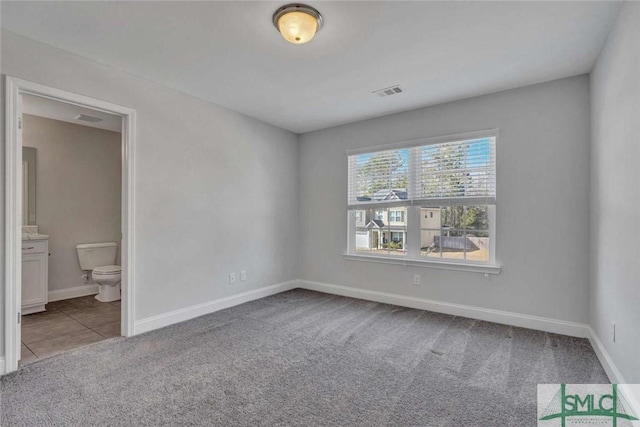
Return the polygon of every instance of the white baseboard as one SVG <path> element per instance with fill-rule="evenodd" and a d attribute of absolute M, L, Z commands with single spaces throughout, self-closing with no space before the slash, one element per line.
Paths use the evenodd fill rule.
<path fill-rule="evenodd" d="M 588 338 L 595 352 L 607 375 L 612 383 L 622 384 L 625 383 L 622 375 L 615 365 L 612 359 L 594 330 L 589 325 L 588 330 L 589 334 Z"/>
<path fill-rule="evenodd" d="M 0 376 L 5 374 L 6 373 L 5 368 L 5 359 L 4 357 L 0 357 Z"/>
<path fill-rule="evenodd" d="M 90 295 L 94 295 L 98 293 L 98 284 L 89 284 L 85 285 L 57 290 L 48 291 L 48 302 L 50 302 L 74 298 Z"/>
<path fill-rule="evenodd" d="M 584 338 L 588 337 L 588 325 L 560 320 L 477 307 L 444 302 L 383 292 L 367 290 L 344 286 L 304 280 L 299 280 L 299 287 L 306 289 L 378 302 L 447 314 L 481 320 L 542 331 L 577 337 Z"/>
<path fill-rule="evenodd" d="M 135 322 L 134 330 L 134 334 L 139 334 L 164 327 L 218 311 L 224 309 L 286 291 L 294 289 L 298 286 L 298 281 L 294 280 L 249 291 L 223 298 L 192 306 L 166 313 L 146 318 Z"/>
<path fill-rule="evenodd" d="M 628 384 L 608 353 L 602 342 L 593 329 L 589 325 L 588 330 L 589 335 L 588 338 L 611 383 L 619 384 L 619 390 L 623 395 L 631 407 L 631 413 L 637 417 L 640 416 L 640 384 Z"/>

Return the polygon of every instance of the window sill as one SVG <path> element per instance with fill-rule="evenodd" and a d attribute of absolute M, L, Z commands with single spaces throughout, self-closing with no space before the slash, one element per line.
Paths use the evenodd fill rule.
<path fill-rule="evenodd" d="M 344 254 L 343 259 L 351 261 L 359 261 L 409 266 L 416 267 L 431 268 L 471 272 L 490 274 L 501 274 L 501 266 L 492 264 L 486 264 L 464 263 L 440 261 L 428 260 L 420 260 L 389 257 L 374 255 L 348 254 Z"/>

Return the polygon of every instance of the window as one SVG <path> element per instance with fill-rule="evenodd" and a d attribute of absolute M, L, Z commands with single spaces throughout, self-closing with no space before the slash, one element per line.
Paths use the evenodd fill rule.
<path fill-rule="evenodd" d="M 348 207 L 350 214 L 349 231 L 349 253 L 379 256 L 391 255 L 426 262 L 492 264 L 495 259 L 495 241 L 494 237 L 496 194 L 496 132 L 475 133 L 472 138 L 439 138 L 435 140 L 425 140 L 405 147 L 348 153 Z M 362 221 L 363 216 L 372 220 Z"/>
<path fill-rule="evenodd" d="M 391 210 L 390 213 L 390 222 L 404 222 L 404 213 L 403 211 L 395 210 Z"/>
<path fill-rule="evenodd" d="M 407 230 L 406 225 L 401 222 L 396 224 L 393 219 L 386 221 L 386 217 L 392 218 L 398 216 L 392 211 L 371 209 L 363 215 L 368 216 L 373 219 L 367 223 L 362 221 L 354 223 L 355 235 L 355 252 L 368 254 L 402 256 L 406 255 L 406 238 Z M 403 211 L 399 217 L 403 218 Z"/>
<path fill-rule="evenodd" d="M 429 211 L 429 219 L 422 221 L 420 232 L 421 236 L 420 255 L 431 259 L 479 261 L 485 262 L 490 261 L 489 224 L 490 209 L 488 205 L 471 206 L 463 205 L 453 205 L 455 206 L 419 208 L 423 211 Z M 435 212 L 435 218 L 431 217 Z"/>

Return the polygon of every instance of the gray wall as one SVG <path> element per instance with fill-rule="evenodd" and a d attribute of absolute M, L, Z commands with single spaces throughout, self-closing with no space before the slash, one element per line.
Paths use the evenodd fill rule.
<path fill-rule="evenodd" d="M 637 240 L 640 235 L 640 61 L 640 3 L 628 2 L 623 5 L 614 28 L 611 33 L 591 76 L 592 108 L 592 145 L 591 226 L 592 232 L 590 314 L 590 323 L 627 383 L 640 383 L 640 246 Z M 616 343 L 611 338 L 611 322 L 616 322 Z"/>
<path fill-rule="evenodd" d="M 300 160 L 301 278 L 310 280 L 474 306 L 584 323 L 588 319 L 589 221 L 589 78 L 585 75 L 388 116 L 301 135 Z M 497 260 L 503 267 L 502 275 L 485 277 L 481 274 L 343 260 L 347 239 L 347 158 L 344 150 L 428 137 L 489 129 L 500 128 L 497 146 Z M 422 274 L 422 287 L 412 285 L 413 274 Z"/>
<path fill-rule="evenodd" d="M 136 319 L 140 319 L 297 278 L 298 180 L 298 153 L 297 136 L 292 133 L 118 70 L 2 30 L 1 59 L 2 73 L 137 109 L 136 194 Z M 247 270 L 249 280 L 228 285 L 228 272 Z"/>
<path fill-rule="evenodd" d="M 37 148 L 37 186 L 36 191 L 37 223 L 40 232 L 49 235 L 49 291 L 85 285 L 82 276 L 75 247 L 79 243 L 102 242 L 114 241 L 120 245 L 121 219 L 121 157 L 122 149 L 120 133 L 24 114 L 23 119 L 23 145 Z"/>

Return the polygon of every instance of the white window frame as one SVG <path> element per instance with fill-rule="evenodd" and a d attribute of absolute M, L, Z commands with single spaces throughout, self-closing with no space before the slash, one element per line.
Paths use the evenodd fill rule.
<path fill-rule="evenodd" d="M 345 260 L 371 262 L 410 266 L 474 272 L 486 274 L 497 274 L 501 273 L 501 267 L 496 261 L 496 204 L 488 204 L 489 240 L 489 261 L 460 260 L 444 258 L 437 259 L 424 257 L 420 255 L 421 245 L 420 239 L 411 236 L 421 236 L 421 214 L 420 209 L 424 207 L 440 207 L 436 202 L 431 206 L 427 203 L 423 206 L 403 205 L 406 209 L 405 223 L 407 228 L 405 245 L 407 251 L 405 256 L 391 255 L 385 255 L 356 252 L 355 242 L 356 228 L 355 216 L 347 206 L 348 226 L 347 252 L 343 256 Z M 498 132 L 497 128 L 483 131 L 437 137 L 356 149 L 347 151 L 347 156 L 369 153 L 378 151 L 407 148 L 447 142 L 486 138 L 491 137 L 496 138 L 497 145 Z M 415 173 L 414 166 L 410 164 L 410 173 Z M 389 222 L 391 221 L 390 212 L 393 206 L 389 206 Z M 361 210 L 371 209 L 368 207 L 362 206 Z M 474 203 L 474 205 L 483 205 L 483 203 Z M 412 186 L 413 180 L 409 180 Z M 463 205 L 463 203 L 453 205 Z M 377 210 L 382 208 L 373 208 Z"/>
<path fill-rule="evenodd" d="M 403 211 L 396 209 L 390 209 L 389 212 L 389 222 L 404 222 L 404 218 Z M 396 219 L 397 215 L 395 214 L 398 214 L 400 219 Z"/>

